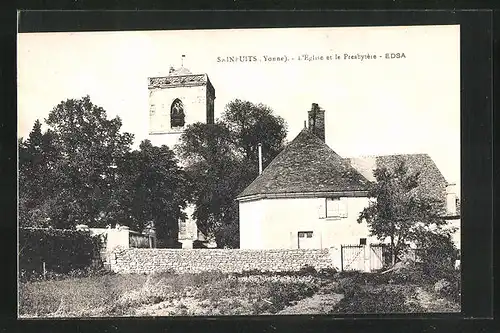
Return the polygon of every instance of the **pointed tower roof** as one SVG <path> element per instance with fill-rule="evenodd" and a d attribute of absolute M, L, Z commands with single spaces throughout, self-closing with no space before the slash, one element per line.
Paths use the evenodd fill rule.
<path fill-rule="evenodd" d="M 369 181 L 320 139 L 308 129 L 303 129 L 251 184 L 238 196 L 238 200 L 254 198 L 273 197 L 285 194 L 294 194 L 301 196 L 340 193 L 351 196 L 365 196 L 368 189 Z"/>
<path fill-rule="evenodd" d="M 181 67 L 176 69 L 172 68 L 171 69 L 169 73 L 169 76 L 179 76 L 188 75 L 192 75 L 192 72 L 186 68 L 181 66 Z"/>

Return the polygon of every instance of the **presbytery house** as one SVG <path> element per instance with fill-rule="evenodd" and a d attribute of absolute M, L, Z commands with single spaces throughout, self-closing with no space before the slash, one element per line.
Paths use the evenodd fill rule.
<path fill-rule="evenodd" d="M 257 249 L 338 248 L 342 245 L 380 243 L 375 237 L 370 236 L 366 222 L 359 224 L 357 220 L 360 213 L 369 204 L 368 189 L 370 182 L 374 181 L 373 170 L 381 166 L 389 167 L 399 158 L 404 159 L 410 171 L 419 171 L 421 180 L 418 190 L 425 195 L 434 195 L 447 202 L 449 219 L 455 219 L 455 225 L 459 226 L 459 220 L 456 211 L 456 195 L 430 157 L 426 154 L 379 156 L 347 159 L 340 156 L 325 143 L 325 122 L 324 111 L 315 104 L 308 113 L 309 127 L 303 129 L 267 167 L 237 198 L 239 202 L 240 249 Z M 459 244 L 460 237 L 458 232 L 454 240 Z"/>

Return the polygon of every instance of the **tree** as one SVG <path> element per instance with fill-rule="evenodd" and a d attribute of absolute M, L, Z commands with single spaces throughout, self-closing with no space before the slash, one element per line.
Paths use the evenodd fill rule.
<path fill-rule="evenodd" d="M 227 105 L 223 114 L 216 124 L 194 124 L 188 127 L 181 137 L 180 143 L 176 149 L 179 156 L 186 164 L 186 169 L 192 184 L 191 200 L 195 206 L 194 216 L 201 231 L 215 239 L 219 247 L 239 247 L 239 233 L 238 204 L 235 200 L 237 195 L 254 180 L 258 173 L 258 143 L 262 143 L 263 149 L 263 164 L 264 168 L 283 148 L 286 135 L 286 122 L 280 117 L 275 116 L 270 108 L 261 104 L 254 104 L 250 102 L 235 100 Z"/>
<path fill-rule="evenodd" d="M 113 200 L 114 204 L 115 220 L 136 230 L 143 230 L 150 222 L 155 226 L 158 239 L 163 246 L 171 247 L 176 245 L 178 234 L 178 220 L 186 218 L 181 211 L 186 205 L 189 193 L 188 179 L 184 171 L 179 168 L 174 153 L 166 146 L 157 147 L 152 145 L 149 140 L 144 140 L 140 145 L 139 150 L 135 150 L 128 153 L 117 163 L 117 186 Z"/>
<path fill-rule="evenodd" d="M 226 125 L 221 123 L 213 124 L 196 123 L 188 127 L 181 137 L 180 143 L 176 148 L 179 155 L 186 163 L 186 170 L 191 180 L 191 201 L 196 206 L 193 215 L 199 229 L 210 238 L 215 238 L 218 245 L 235 247 L 234 241 L 221 235 L 228 229 L 234 229 L 234 224 L 238 222 L 234 210 L 234 198 L 240 187 L 239 175 L 241 170 L 232 135 Z"/>
<path fill-rule="evenodd" d="M 19 222 L 21 226 L 45 226 L 49 223 L 50 217 L 51 205 L 55 196 L 59 193 L 59 189 L 57 181 L 57 162 L 59 155 L 57 150 L 54 145 L 54 133 L 49 130 L 42 134 L 41 123 L 37 119 L 26 141 L 22 138 L 18 139 L 19 161 Z"/>
<path fill-rule="evenodd" d="M 258 165 L 258 144 L 261 143 L 263 152 L 263 167 L 265 168 L 284 147 L 287 130 L 287 126 L 285 121 L 282 117 L 274 115 L 271 108 L 262 104 L 257 104 L 247 101 L 237 99 L 227 104 L 221 118 L 221 122 L 228 127 L 232 134 L 239 153 L 252 165 Z"/>
<path fill-rule="evenodd" d="M 358 223 L 367 222 L 371 235 L 382 241 L 389 239 L 392 256 L 392 263 L 394 264 L 399 253 L 407 246 L 408 242 L 415 242 L 421 239 L 422 234 L 440 232 L 446 221 L 442 218 L 443 204 L 442 200 L 422 195 L 417 191 L 420 176 L 418 172 L 410 173 L 404 161 L 398 160 L 393 170 L 384 167 L 375 169 L 374 174 L 376 181 L 372 184 L 368 196 L 377 200 L 370 202 L 369 206 L 362 211 L 358 219 Z"/>
<path fill-rule="evenodd" d="M 20 168 L 23 175 L 20 179 L 20 188 L 26 193 L 33 192 L 33 196 L 42 194 L 43 203 L 38 205 L 51 220 L 52 227 L 68 228 L 81 223 L 97 226 L 106 226 L 111 207 L 110 202 L 111 194 L 115 186 L 115 167 L 117 162 L 130 148 L 133 137 L 130 133 L 120 133 L 121 121 L 118 117 L 108 120 L 104 109 L 93 104 L 87 96 L 79 100 L 69 99 L 58 104 L 50 113 L 45 121 L 50 129 L 40 138 L 40 122 L 35 123 L 35 127 L 25 146 L 20 146 Z M 36 184 L 29 180 L 36 173 L 47 175 L 44 180 Z M 33 165 L 40 165 L 38 170 Z M 22 165 L 30 166 L 25 169 Z M 37 147 L 46 147 L 41 150 Z"/>

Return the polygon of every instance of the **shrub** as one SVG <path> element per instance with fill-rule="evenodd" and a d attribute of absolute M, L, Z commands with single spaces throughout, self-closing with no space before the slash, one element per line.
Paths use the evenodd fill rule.
<path fill-rule="evenodd" d="M 448 279 L 456 275 L 454 266 L 456 258 L 458 257 L 458 250 L 453 243 L 450 233 L 444 232 L 423 232 L 417 235 L 416 244 L 419 250 L 418 254 L 421 262 L 420 268 L 422 276 L 429 281 L 435 282 L 443 278 Z"/>
<path fill-rule="evenodd" d="M 42 268 L 44 262 L 46 271 L 56 275 L 87 270 L 92 267 L 96 268 L 101 265 L 99 257 L 102 244 L 99 236 L 91 236 L 89 232 L 57 229 L 47 229 L 21 228 L 19 231 L 19 261 L 20 279 L 24 280 L 29 279 L 36 278 L 42 275 Z"/>
<path fill-rule="evenodd" d="M 334 277 L 337 272 L 338 271 L 334 268 L 322 268 L 318 273 L 319 276 L 324 277 Z"/>
<path fill-rule="evenodd" d="M 316 269 L 312 266 L 308 265 L 306 265 L 302 267 L 301 268 L 298 273 L 300 274 L 298 275 L 316 275 L 318 273 Z"/>
<path fill-rule="evenodd" d="M 331 312 L 336 313 L 396 313 L 413 312 L 421 310 L 418 305 L 410 304 L 406 301 L 411 295 L 407 295 L 414 292 L 414 288 L 407 286 L 403 286 L 400 288 L 393 286 L 385 288 L 367 288 L 351 282 L 352 283 L 345 284 L 341 287 L 344 297 L 334 307 Z"/>

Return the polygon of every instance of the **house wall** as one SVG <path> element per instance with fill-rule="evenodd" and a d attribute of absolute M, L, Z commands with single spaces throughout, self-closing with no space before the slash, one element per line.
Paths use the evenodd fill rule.
<path fill-rule="evenodd" d="M 367 244 L 378 241 L 368 236 L 369 232 L 366 223 L 358 224 L 357 219 L 361 211 L 368 206 L 368 198 L 360 197 L 345 197 L 340 199 L 347 203 L 347 216 L 343 218 L 325 218 L 325 198 L 298 198 L 264 199 L 254 201 L 240 202 L 240 248 L 245 249 L 297 249 L 299 245 L 298 231 L 313 231 L 311 243 L 313 247 L 319 249 L 333 247 L 339 247 L 344 244 L 359 244 L 359 238 L 367 238 Z"/>
<path fill-rule="evenodd" d="M 106 251 L 111 251 L 118 247 L 125 248 L 129 248 L 129 229 L 119 229 L 97 228 L 90 228 L 91 235 L 106 235 Z"/>
<path fill-rule="evenodd" d="M 179 220 L 179 224 L 178 241 L 182 244 L 182 248 L 193 248 L 193 241 L 198 240 L 198 229 L 195 221 L 192 217 L 193 212 L 194 214 L 195 206 L 189 203 L 184 211 L 187 217 L 185 221 Z"/>
<path fill-rule="evenodd" d="M 263 222 L 265 210 L 265 204 L 264 200 L 258 200 L 240 203 L 239 207 L 240 239 L 240 249 L 258 249 L 262 248 L 261 226 Z"/>

